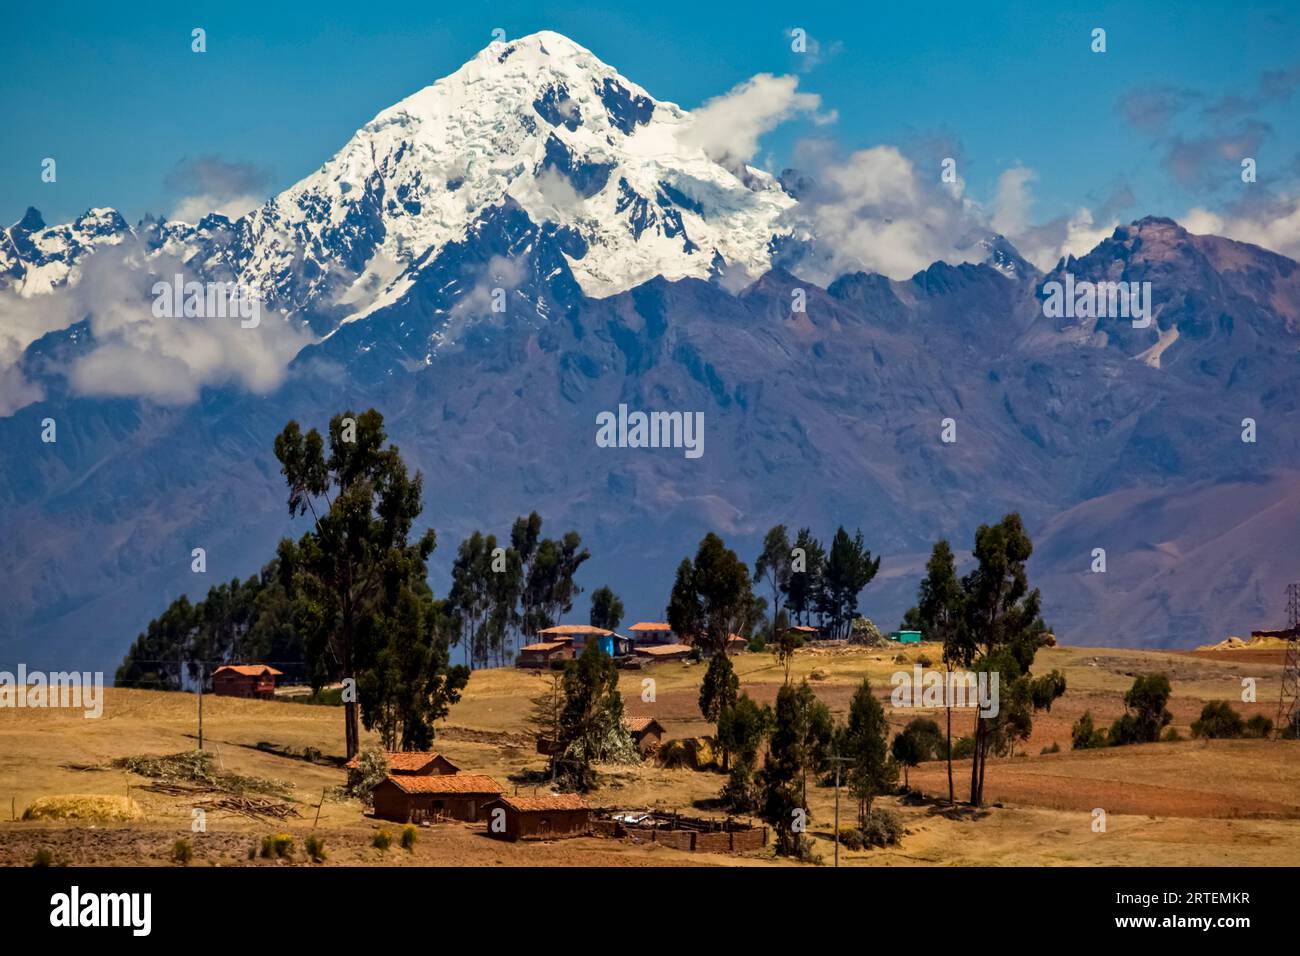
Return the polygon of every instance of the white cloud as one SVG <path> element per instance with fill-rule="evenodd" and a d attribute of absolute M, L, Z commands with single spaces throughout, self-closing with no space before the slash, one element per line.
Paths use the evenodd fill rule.
<path fill-rule="evenodd" d="M 1300 261 L 1300 197 L 1284 197 L 1257 209 L 1218 213 L 1199 207 L 1190 209 L 1181 221 L 1188 231 L 1197 234 L 1214 234 L 1258 245 Z"/>
<path fill-rule="evenodd" d="M 809 114 L 820 124 L 834 121 L 834 114 L 817 114 L 822 100 L 818 94 L 797 92 L 799 78 L 793 75 L 779 76 L 763 72 L 738 85 L 727 93 L 709 100 L 691 113 L 691 122 L 678 136 L 685 145 L 699 147 L 709 156 L 719 162 L 745 163 L 757 154 L 759 138 L 780 124 L 799 115 Z"/>
<path fill-rule="evenodd" d="M 154 315 L 150 289 L 157 275 L 170 276 L 186 272 L 180 262 L 163 257 L 151 261 L 148 273 L 141 269 L 132 249 L 123 246 L 101 249 L 83 263 L 79 282 L 27 301 L 10 295 L 0 299 L 0 389 L 0 413 L 5 415 L 41 397 L 38 387 L 23 380 L 14 364 L 28 344 L 41 335 L 88 317 L 92 343 L 89 351 L 57 371 L 65 375 L 75 393 L 89 395 L 138 396 L 163 404 L 183 404 L 196 400 L 204 386 L 234 385 L 256 393 L 269 392 L 283 381 L 289 360 L 314 339 L 309 331 L 272 313 L 264 313 L 256 327 L 244 328 L 239 318 L 162 318 Z"/>
<path fill-rule="evenodd" d="M 188 223 L 196 223 L 208 214 L 215 212 L 233 220 L 237 219 L 257 208 L 262 204 L 263 200 L 253 195 L 238 196 L 226 198 L 205 194 L 185 197 L 179 200 L 170 213 L 170 219 Z"/>

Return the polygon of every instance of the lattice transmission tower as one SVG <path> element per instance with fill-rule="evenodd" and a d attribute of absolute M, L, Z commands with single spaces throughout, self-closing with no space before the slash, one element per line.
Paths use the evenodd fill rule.
<path fill-rule="evenodd" d="M 1287 616 L 1286 649 L 1280 697 L 1275 727 L 1277 735 L 1290 735 L 1297 719 L 1300 715 L 1300 581 L 1287 586 Z"/>

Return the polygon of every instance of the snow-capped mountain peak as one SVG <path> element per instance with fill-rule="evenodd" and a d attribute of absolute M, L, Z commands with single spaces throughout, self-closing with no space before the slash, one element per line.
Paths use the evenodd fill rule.
<path fill-rule="evenodd" d="M 540 32 L 514 41 L 493 43 L 457 71 L 382 111 L 320 168 L 240 222 L 248 254 L 241 276 L 268 299 L 293 310 L 332 303 L 344 306 L 345 318 L 357 318 L 402 296 L 420 266 L 450 242 L 464 238 L 473 221 L 490 208 L 512 200 L 534 221 L 566 230 L 583 254 L 569 257 L 573 274 L 586 294 L 602 298 L 657 276 L 706 278 L 717 256 L 756 277 L 769 268 L 768 247 L 781 212 L 794 202 L 769 175 L 746 167 L 743 179 L 682 137 L 692 116 L 673 103 L 659 102 L 578 44 L 555 32 Z"/>

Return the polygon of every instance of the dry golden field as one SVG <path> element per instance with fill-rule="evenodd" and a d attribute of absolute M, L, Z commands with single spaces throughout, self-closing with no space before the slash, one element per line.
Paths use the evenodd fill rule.
<path fill-rule="evenodd" d="M 1300 860 L 1300 744 L 1275 741 L 1191 741 L 1071 753 L 1070 726 L 1086 708 L 1103 727 L 1123 711 L 1122 696 L 1136 674 L 1163 670 L 1172 681 L 1174 725 L 1185 737 L 1205 700 L 1228 699 L 1245 715 L 1274 712 L 1279 686 L 1281 654 L 1056 647 L 1041 650 L 1034 672 L 1058 668 L 1067 676 L 1068 690 L 1048 714 L 1040 714 L 1022 755 L 989 762 L 986 790 L 991 805 L 976 813 L 946 806 L 947 776 L 943 763 L 924 764 L 909 775 L 928 799 L 885 798 L 880 802 L 900 813 L 909 832 L 897 848 L 840 853 L 842 865 L 1293 865 Z M 187 694 L 108 689 L 102 719 L 86 720 L 79 711 L 0 709 L 0 865 L 28 865 L 39 847 L 48 847 L 59 864 L 170 865 L 172 843 L 180 837 L 192 841 L 195 865 L 286 865 L 248 858 L 248 848 L 270 832 L 288 830 L 299 841 L 313 830 L 325 838 L 328 865 L 789 865 L 765 852 L 734 856 L 696 854 L 599 838 L 516 845 L 489 838 L 481 825 L 446 824 L 423 828 L 414 852 L 371 848 L 376 823 L 354 802 L 321 801 L 323 791 L 341 783 L 342 715 L 336 708 L 211 697 L 204 700 L 205 744 L 226 771 L 286 781 L 302 816 L 274 826 L 220 811 L 208 813 L 206 833 L 191 834 L 191 798 L 145 792 L 146 778 L 106 767 L 114 758 L 192 750 L 197 746 L 197 698 Z M 475 672 L 465 697 L 439 731 L 437 748 L 466 771 L 490 774 L 509 789 L 509 775 L 541 766 L 525 721 L 545 677 L 504 668 Z M 925 710 L 890 711 L 888 693 L 897 650 L 803 650 L 794 661 L 794 679 L 806 677 L 840 720 L 856 684 L 868 675 L 896 729 Z M 717 795 L 721 775 L 645 766 L 605 768 L 593 805 L 706 813 L 693 805 Z M 703 666 L 672 661 L 623 675 L 626 711 L 656 716 L 671 738 L 707 734 L 696 703 Z M 39 798 L 79 794 L 131 797 L 144 815 L 133 822 L 21 821 L 23 810 Z M 744 690 L 760 700 L 772 701 L 784 675 L 770 654 L 743 654 L 735 659 Z M 824 861 L 830 861 L 834 788 L 810 789 L 811 828 Z M 1240 704 L 1241 678 L 1256 677 L 1260 704 Z M 964 797 L 968 764 L 954 764 L 957 797 Z M 283 754 L 308 748 L 323 752 L 319 763 Z M 1106 832 L 1093 832 L 1092 810 L 1107 812 Z M 642 680 L 656 681 L 655 702 L 642 702 Z M 969 714 L 954 719 L 954 735 L 969 731 Z M 909 659 L 938 652 L 923 646 L 905 651 Z M 845 795 L 841 808 L 846 823 L 854 809 Z M 1061 753 L 1040 752 L 1058 742 Z"/>

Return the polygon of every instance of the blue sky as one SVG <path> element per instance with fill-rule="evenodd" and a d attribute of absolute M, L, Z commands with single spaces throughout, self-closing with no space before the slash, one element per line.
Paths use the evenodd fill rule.
<path fill-rule="evenodd" d="M 839 120 L 821 128 L 802 118 L 767 134 L 755 164 L 783 168 L 804 136 L 830 137 L 841 152 L 895 143 L 920 163 L 955 153 L 971 195 L 991 200 L 1001 173 L 1020 164 L 1034 169 L 1033 221 L 1066 215 L 1079 206 L 1122 209 L 1126 219 L 1149 213 L 1179 216 L 1193 206 L 1220 208 L 1237 202 L 1237 159 L 1215 151 L 1225 139 L 1244 138 L 1259 164 L 1261 183 L 1295 182 L 1300 144 L 1292 72 L 1300 61 L 1300 13 L 1295 5 L 1103 3 L 1067 11 L 1048 3 L 949 4 L 679 3 L 596 5 L 577 3 L 364 4 L 319 2 L 298 11 L 275 4 L 136 4 L 126 11 L 95 4 L 25 4 L 9 12 L 0 43 L 0 92 L 6 107 L 6 147 L 0 155 L 0 221 L 12 223 L 32 204 L 51 222 L 66 221 L 93 205 L 115 205 L 133 222 L 147 211 L 166 213 L 184 190 L 185 161 L 208 156 L 247 166 L 253 188 L 268 196 L 313 170 L 378 110 L 459 67 L 503 28 L 510 37 L 548 28 L 567 34 L 658 97 L 692 108 L 760 72 L 799 74 L 801 91 L 817 93 Z M 816 59 L 792 54 L 787 30 L 803 27 L 822 49 Z M 190 30 L 207 30 L 208 53 L 190 52 Z M 1107 29 L 1107 53 L 1090 52 L 1090 30 Z M 41 182 L 41 160 L 58 160 L 58 182 Z"/>

